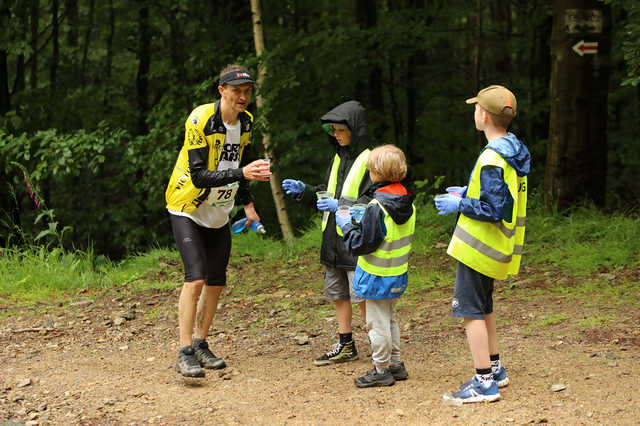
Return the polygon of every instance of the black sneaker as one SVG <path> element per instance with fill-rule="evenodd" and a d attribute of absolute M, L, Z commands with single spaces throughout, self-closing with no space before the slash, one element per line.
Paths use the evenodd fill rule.
<path fill-rule="evenodd" d="M 385 386 L 390 386 L 394 384 L 395 380 L 389 369 L 384 369 L 384 373 L 379 373 L 375 367 L 369 371 L 363 376 L 359 377 L 354 380 L 355 385 L 360 388 L 374 387 Z"/>
<path fill-rule="evenodd" d="M 194 351 L 191 346 L 186 346 L 180 349 L 176 365 L 176 370 L 181 374 L 186 377 L 196 377 L 200 378 L 205 376 L 205 372 L 196 359 Z"/>
<path fill-rule="evenodd" d="M 209 349 L 208 343 L 202 339 L 196 339 L 194 338 L 192 342 L 192 347 L 195 353 L 195 357 L 200 366 L 206 369 L 222 369 L 226 367 L 226 364 L 224 360 L 220 358 L 215 356 Z"/>
<path fill-rule="evenodd" d="M 401 380 L 406 380 L 408 377 L 408 373 L 403 362 L 397 363 L 392 361 L 389 365 L 389 370 L 390 372 L 393 376 L 396 381 Z"/>
<path fill-rule="evenodd" d="M 326 353 L 314 360 L 314 364 L 318 366 L 328 365 L 328 364 L 345 362 L 349 361 L 353 361 L 358 359 L 358 353 L 356 349 L 354 341 L 352 341 L 344 344 L 336 343 L 329 352 Z"/>

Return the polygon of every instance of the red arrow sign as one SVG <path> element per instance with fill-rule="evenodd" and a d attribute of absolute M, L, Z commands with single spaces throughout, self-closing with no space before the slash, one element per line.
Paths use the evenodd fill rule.
<path fill-rule="evenodd" d="M 574 52 L 581 56 L 585 54 L 596 54 L 598 49 L 598 42 L 585 42 L 583 39 L 575 44 L 572 48 Z"/>

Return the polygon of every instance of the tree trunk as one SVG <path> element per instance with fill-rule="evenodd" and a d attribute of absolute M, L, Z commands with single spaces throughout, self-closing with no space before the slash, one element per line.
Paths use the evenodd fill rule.
<path fill-rule="evenodd" d="M 502 75 L 511 76 L 511 46 L 510 42 L 512 31 L 512 19 L 511 0 L 492 0 L 489 4 L 492 20 L 491 24 L 495 34 L 492 38 L 491 44 L 492 60 L 492 68 L 491 75 L 497 76 Z"/>
<path fill-rule="evenodd" d="M 481 70 L 482 38 L 482 0 L 476 0 L 475 35 L 475 40 L 473 64 L 474 67 L 473 72 L 473 78 L 474 94 L 478 92 L 481 89 L 480 84 L 481 79 L 480 74 Z M 476 132 L 476 142 L 478 149 L 482 149 L 485 144 L 483 136 L 481 132 Z"/>
<path fill-rule="evenodd" d="M 179 17 L 181 10 L 176 6 L 167 12 L 170 31 L 169 39 L 170 45 L 171 62 L 176 82 L 184 78 L 185 74 L 184 62 L 185 62 L 184 56 L 185 52 L 184 45 L 184 29 Z"/>
<path fill-rule="evenodd" d="M 0 116 L 4 115 L 11 109 L 9 88 L 8 79 L 7 53 L 4 49 L 0 49 Z"/>
<path fill-rule="evenodd" d="M 11 108 L 9 86 L 8 63 L 8 51 L 4 48 L 0 48 L 0 116 L 6 114 Z M 7 28 L 10 17 L 10 12 L 8 2 L 2 1 L 0 8 L 0 22 L 3 28 Z"/>
<path fill-rule="evenodd" d="M 56 99 L 57 89 L 56 85 L 57 75 L 57 71 L 59 60 L 59 24 L 58 20 L 59 4 L 58 0 L 52 0 L 52 37 L 53 49 L 50 70 L 50 83 L 51 99 Z"/>
<path fill-rule="evenodd" d="M 148 112 L 148 77 L 151 59 L 150 54 L 150 40 L 149 17 L 149 9 L 145 2 L 138 1 L 140 5 L 139 14 L 139 22 L 140 32 L 138 50 L 138 55 L 139 63 L 136 82 L 137 92 L 138 114 L 138 134 L 144 134 L 147 132 L 146 119 Z"/>
<path fill-rule="evenodd" d="M 273 171 L 270 180 L 270 186 L 278 218 L 283 236 L 286 242 L 293 242 L 294 236 L 288 216 L 280 179 L 278 173 Z M 262 16 L 260 0 L 251 0 L 251 6 L 253 27 L 256 55 L 260 58 L 264 51 L 264 38 L 262 20 Z M 263 143 L 266 155 L 271 159 L 272 165 L 276 164 L 270 144 L 271 136 L 266 125 L 263 135 Z M 266 69 L 264 65 L 259 68 L 258 83 L 262 87 L 266 73 Z M 256 98 L 258 109 L 259 111 L 263 104 L 263 99 L 260 93 L 257 93 Z"/>
<path fill-rule="evenodd" d="M 530 6 L 527 10 L 530 13 L 525 16 L 529 17 L 527 36 L 529 61 L 528 72 L 528 85 L 527 102 L 531 109 L 534 104 L 534 100 L 535 82 L 538 77 L 537 73 L 536 50 L 538 42 L 538 39 L 535 22 L 533 18 L 535 14 L 535 9 L 537 5 L 537 0 L 529 2 Z M 525 136 L 528 143 L 532 143 L 535 141 L 534 136 L 534 123 L 535 121 L 533 112 L 529 112 L 525 114 L 528 118 L 526 121 L 526 132 Z"/>
<path fill-rule="evenodd" d="M 111 109 L 109 100 L 110 96 L 110 89 L 112 69 L 113 59 L 113 41 L 115 34 L 115 16 L 113 0 L 109 0 L 109 32 L 107 38 L 106 67 L 105 74 L 106 72 L 106 79 L 103 103 L 105 110 L 108 113 Z"/>
<path fill-rule="evenodd" d="M 93 22 L 95 6 L 95 0 L 90 0 L 89 5 L 89 11 L 88 22 L 84 41 L 82 61 L 81 68 L 81 77 L 82 87 L 84 87 L 86 83 L 86 72 L 88 52 L 91 39 L 91 34 L 93 27 Z"/>
<path fill-rule="evenodd" d="M 109 31 L 107 39 L 107 52 L 106 73 L 107 77 L 111 77 L 112 66 L 113 60 L 113 41 L 115 34 L 115 14 L 113 0 L 109 0 Z"/>
<path fill-rule="evenodd" d="M 78 47 L 78 29 L 79 25 L 78 16 L 78 4 L 77 0 L 65 0 L 65 12 L 69 25 L 69 30 L 67 34 L 67 44 L 72 47 Z"/>
<path fill-rule="evenodd" d="M 24 90 L 26 85 L 25 80 L 25 57 L 22 53 L 17 57 L 16 70 L 16 76 L 14 82 L 14 88 L 13 93 L 16 94 Z M 23 40 L 27 40 L 28 16 L 26 7 L 20 7 L 18 13 L 20 21 L 20 26 L 21 36 Z"/>
<path fill-rule="evenodd" d="M 611 42 L 611 7 L 597 0 L 557 0 L 555 4 L 551 44 L 550 123 L 545 174 L 545 193 L 548 203 L 554 203 L 562 210 L 574 203 L 589 199 L 601 206 L 605 201 L 607 156 L 607 103 Z"/>
<path fill-rule="evenodd" d="M 37 86 L 37 60 L 38 56 L 37 51 L 38 32 L 39 24 L 39 0 L 31 0 L 30 15 L 30 27 L 31 31 L 30 44 L 32 49 L 30 63 L 31 61 L 30 76 L 30 87 L 34 90 Z"/>
<path fill-rule="evenodd" d="M 416 141 L 416 124 L 418 113 L 418 96 L 420 85 L 422 81 L 420 70 L 424 66 L 426 54 L 424 50 L 420 49 L 411 54 L 408 59 L 407 74 L 406 100 L 407 106 L 407 131 L 406 150 L 407 160 L 409 164 L 422 163 L 424 159 L 417 154 Z M 411 0 L 409 5 L 415 12 L 418 16 L 425 16 L 425 24 L 430 24 L 431 19 L 425 11 L 425 7 L 424 0 Z"/>
<path fill-rule="evenodd" d="M 370 67 L 366 90 L 357 90 L 357 94 L 366 93 L 365 105 L 380 114 L 383 112 L 384 106 L 382 94 L 382 69 L 378 64 L 374 64 Z M 356 15 L 361 28 L 365 30 L 373 28 L 377 25 L 377 12 L 375 0 L 356 0 Z M 370 47 L 377 51 L 377 46 L 375 45 Z"/>

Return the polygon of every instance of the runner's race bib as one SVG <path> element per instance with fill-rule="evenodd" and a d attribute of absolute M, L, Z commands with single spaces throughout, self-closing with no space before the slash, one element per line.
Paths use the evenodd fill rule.
<path fill-rule="evenodd" d="M 234 199 L 239 187 L 239 182 L 234 182 L 224 186 L 216 187 L 210 189 L 210 193 L 207 199 L 206 203 L 213 207 L 224 207 L 229 205 L 233 203 Z"/>

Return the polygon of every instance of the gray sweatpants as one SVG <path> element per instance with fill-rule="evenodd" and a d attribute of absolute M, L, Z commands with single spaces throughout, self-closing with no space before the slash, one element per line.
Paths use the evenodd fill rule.
<path fill-rule="evenodd" d="M 372 356 L 372 360 L 375 365 L 382 366 L 388 366 L 391 359 L 400 360 L 400 335 L 398 323 L 396 317 L 396 308 L 398 298 L 391 299 L 366 299 L 366 310 L 367 326 L 369 330 L 369 337 L 371 342 Z"/>

